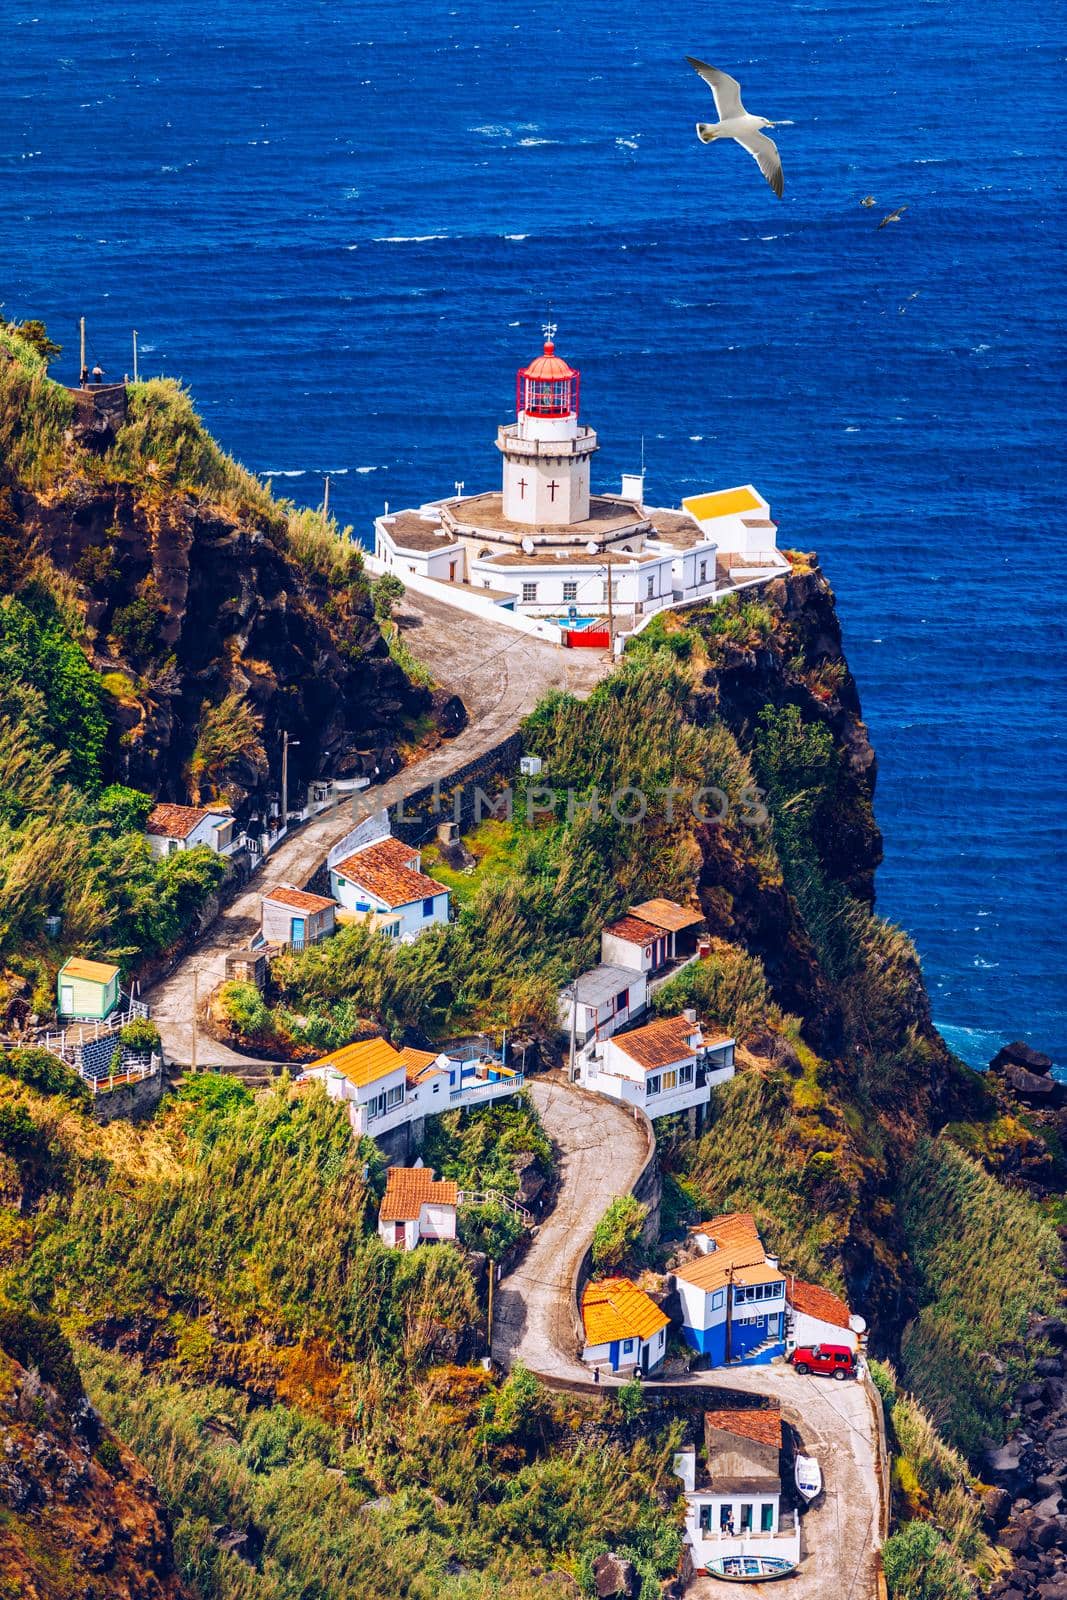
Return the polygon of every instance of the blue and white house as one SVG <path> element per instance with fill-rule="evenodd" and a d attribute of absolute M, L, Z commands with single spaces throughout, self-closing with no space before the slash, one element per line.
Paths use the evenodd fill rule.
<path fill-rule="evenodd" d="M 775 1257 L 765 1252 L 752 1215 L 731 1212 L 689 1230 L 700 1254 L 674 1269 L 673 1274 L 682 1309 L 682 1335 L 694 1351 L 709 1358 L 712 1367 L 736 1363 L 753 1364 L 768 1362 L 785 1351 L 786 1277 Z"/>

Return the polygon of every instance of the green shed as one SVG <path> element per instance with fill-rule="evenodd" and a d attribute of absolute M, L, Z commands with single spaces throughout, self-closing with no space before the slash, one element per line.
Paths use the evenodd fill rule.
<path fill-rule="evenodd" d="M 83 958 L 72 957 L 65 962 L 58 975 L 57 986 L 57 1012 L 62 1017 L 78 1019 L 105 1019 L 119 1003 L 120 993 L 119 988 L 120 970 L 117 966 Z"/>

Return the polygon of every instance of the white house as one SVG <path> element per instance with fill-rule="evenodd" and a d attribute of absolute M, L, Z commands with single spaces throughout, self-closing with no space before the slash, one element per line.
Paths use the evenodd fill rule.
<path fill-rule="evenodd" d="M 279 884 L 265 891 L 261 899 L 261 935 L 266 944 L 286 946 L 298 952 L 335 932 L 336 903 L 333 899 L 309 893 L 288 884 Z"/>
<path fill-rule="evenodd" d="M 639 970 L 603 964 L 579 976 L 575 981 L 561 990 L 559 1000 L 560 1025 L 569 1033 L 573 1018 L 577 1045 L 583 1045 L 591 1038 L 604 1039 L 643 1013 L 647 1007 L 647 976 Z"/>
<path fill-rule="evenodd" d="M 470 1046 L 436 1053 L 407 1047 L 398 1050 L 379 1035 L 337 1049 L 305 1067 L 298 1081 L 322 1081 L 330 1097 L 344 1102 L 355 1134 L 377 1137 L 427 1116 L 487 1103 L 510 1096 L 523 1088 L 525 1076 L 486 1049 Z"/>
<path fill-rule="evenodd" d="M 581 1310 L 584 1333 L 582 1361 L 614 1373 L 639 1371 L 648 1374 L 660 1365 L 666 1352 L 666 1332 L 670 1319 L 652 1299 L 629 1280 L 618 1277 L 589 1282 L 583 1292 Z"/>
<path fill-rule="evenodd" d="M 692 1552 L 694 1569 L 701 1574 L 715 1557 L 772 1555 L 796 1563 L 801 1552 L 795 1515 L 781 1507 L 781 1468 L 782 1430 L 779 1403 L 772 1401 L 760 1408 L 724 1409 L 706 1412 L 704 1422 L 704 1461 L 700 1463 L 696 1448 L 691 1444 L 675 1455 L 675 1471 L 682 1481 L 686 1503 L 685 1536 Z"/>
<path fill-rule="evenodd" d="M 390 835 L 361 846 L 350 854 L 330 864 L 331 889 L 336 900 L 345 911 L 371 920 L 378 930 L 395 939 L 411 939 L 434 925 L 448 923 L 451 891 L 445 886 L 421 872 L 421 851 Z"/>
<path fill-rule="evenodd" d="M 221 805 L 194 807 L 160 802 L 154 806 L 147 817 L 145 829 L 153 855 L 165 856 L 203 844 L 216 853 L 228 855 L 238 848 L 240 841 L 234 838 L 234 818 L 229 808 Z"/>
<path fill-rule="evenodd" d="M 734 1075 L 734 1039 L 724 1035 L 705 1036 L 692 1011 L 671 1017 L 662 1018 L 631 1031 L 612 1036 L 597 1046 L 592 1060 L 580 1063 L 580 1080 L 592 1090 L 643 1108 L 651 1119 L 682 1112 L 696 1112 L 709 1102 L 711 1088 Z"/>
<path fill-rule="evenodd" d="M 376 1036 L 341 1047 L 304 1068 L 300 1078 L 322 1081 L 330 1097 L 345 1103 L 353 1131 L 359 1135 L 384 1133 L 412 1119 L 406 1106 L 408 1065 L 403 1055 L 384 1038 Z"/>
<path fill-rule="evenodd" d="M 420 1243 L 454 1241 L 457 1236 L 458 1185 L 452 1180 L 435 1180 L 432 1168 L 417 1166 L 412 1168 L 390 1167 L 386 1175 L 386 1187 L 379 1213 L 378 1231 L 383 1243 L 392 1248 L 411 1249 Z"/>
<path fill-rule="evenodd" d="M 866 1332 L 866 1323 L 863 1317 L 849 1311 L 849 1307 L 836 1295 L 823 1287 L 804 1282 L 791 1275 L 787 1278 L 786 1349 L 790 1351 L 798 1346 L 829 1344 L 846 1346 L 854 1353 L 859 1350 L 860 1336 Z"/>
<path fill-rule="evenodd" d="M 708 1357 L 712 1368 L 732 1363 L 765 1364 L 785 1351 L 786 1276 L 776 1258 L 765 1251 L 754 1221 L 750 1215 L 731 1212 L 689 1230 L 700 1254 L 672 1270 L 682 1309 L 682 1336 L 697 1353 Z"/>
<path fill-rule="evenodd" d="M 601 956 L 604 963 L 627 967 L 650 976 L 664 967 L 668 960 L 669 941 L 666 932 L 630 912 L 603 928 L 601 936 Z"/>

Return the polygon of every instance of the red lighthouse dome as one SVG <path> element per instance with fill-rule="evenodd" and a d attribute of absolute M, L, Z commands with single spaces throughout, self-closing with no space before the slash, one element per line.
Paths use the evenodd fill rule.
<path fill-rule="evenodd" d="M 578 413 L 580 373 L 555 354 L 553 338 L 556 329 L 551 325 L 545 329 L 546 337 L 542 354 L 517 373 L 516 410 L 531 416 L 559 418 Z"/>

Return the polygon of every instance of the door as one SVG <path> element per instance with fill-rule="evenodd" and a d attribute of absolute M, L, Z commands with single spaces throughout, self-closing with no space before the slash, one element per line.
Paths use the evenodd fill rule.
<path fill-rule="evenodd" d="M 74 993 L 72 984 L 62 983 L 60 987 L 60 1010 L 63 1015 L 72 1015 L 74 1007 Z"/>
<path fill-rule="evenodd" d="M 764 1534 L 769 1534 L 773 1533 L 774 1527 L 774 1508 L 773 1503 L 764 1503 L 761 1505 L 760 1522 L 760 1531 Z"/>
<path fill-rule="evenodd" d="M 753 1523 L 753 1505 L 750 1503 L 742 1503 L 740 1509 L 740 1530 L 742 1534 L 751 1532 Z"/>
<path fill-rule="evenodd" d="M 402 1222 L 395 1223 L 394 1244 L 396 1248 L 405 1249 L 405 1224 Z"/>
<path fill-rule="evenodd" d="M 290 924 L 290 944 L 294 951 L 303 951 L 305 944 L 305 919 L 301 917 L 292 917 Z"/>

